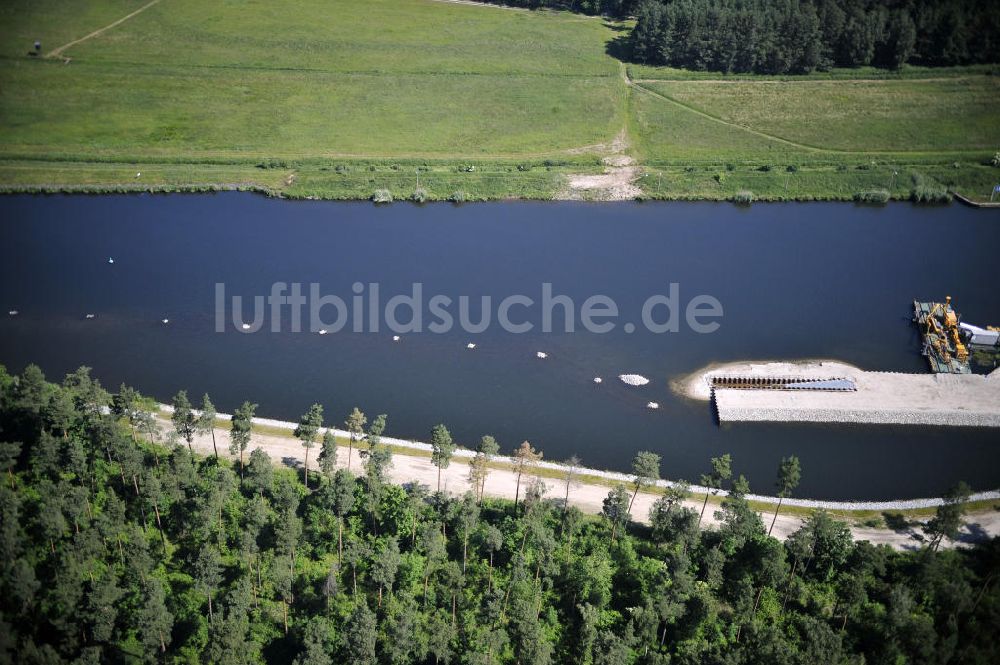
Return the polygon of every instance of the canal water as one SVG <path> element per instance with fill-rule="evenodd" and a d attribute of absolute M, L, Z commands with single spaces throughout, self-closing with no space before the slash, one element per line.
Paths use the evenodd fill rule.
<path fill-rule="evenodd" d="M 689 402 L 670 393 L 669 381 L 712 362 L 758 359 L 833 358 L 876 371 L 927 372 L 911 317 L 911 300 L 953 297 L 966 322 L 1000 325 L 1000 214 L 957 206 L 921 208 L 901 203 L 877 208 L 831 203 L 763 204 L 745 208 L 713 203 L 494 203 L 457 206 L 280 201 L 249 194 L 0 197 L 0 362 L 16 373 L 33 361 L 53 380 L 84 364 L 110 389 L 126 382 L 163 401 L 183 387 L 197 400 L 208 391 L 220 410 L 230 411 L 245 399 L 257 402 L 261 416 L 293 420 L 317 400 L 338 424 L 355 404 L 370 414 L 389 413 L 389 435 L 426 439 L 433 424 L 444 421 L 462 444 L 492 433 L 508 452 L 526 438 L 554 461 L 576 454 L 591 466 L 625 471 L 637 449 L 660 452 L 665 477 L 697 481 L 711 457 L 728 452 L 756 492 L 771 492 L 779 458 L 795 453 L 802 461 L 803 479 L 796 496 L 829 499 L 888 499 L 937 495 L 960 479 L 980 490 L 1000 487 L 1000 433 L 988 430 L 881 426 L 762 424 L 718 425 L 708 404 Z M 328 334 L 293 332 L 287 307 L 279 331 L 242 332 L 227 308 L 225 332 L 216 332 L 216 284 L 245 299 L 243 321 L 253 322 L 253 296 L 268 296 L 275 282 L 315 284 L 352 306 L 357 282 L 367 303 L 376 282 L 381 303 L 422 283 L 425 327 L 434 320 L 425 304 L 433 295 L 448 296 L 457 322 L 459 296 L 471 296 L 470 319 L 479 321 L 481 296 L 491 296 L 494 323 L 483 332 L 409 333 L 395 343 L 383 317 L 379 332 L 350 332 L 355 322 Z M 640 321 L 648 297 L 670 294 L 675 283 L 678 332 L 651 332 Z M 612 299 L 620 312 L 612 332 L 584 332 L 578 310 L 594 294 Z M 724 312 L 714 333 L 695 333 L 684 319 L 684 308 L 699 294 L 716 298 Z M 564 332 L 564 308 L 553 307 L 555 332 L 541 332 L 544 283 L 574 302 L 576 332 Z M 509 309 L 512 322 L 535 324 L 529 333 L 508 332 L 495 323 L 499 300 L 524 294 L 537 304 Z M 647 386 L 627 387 L 616 378 L 626 372 L 649 377 Z M 668 316 L 664 305 L 652 308 L 657 322 Z M 336 319 L 334 308 L 325 308 L 324 321 Z"/>

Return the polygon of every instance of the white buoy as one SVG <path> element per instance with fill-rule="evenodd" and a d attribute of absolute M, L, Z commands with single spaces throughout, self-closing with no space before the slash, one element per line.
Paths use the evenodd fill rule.
<path fill-rule="evenodd" d="M 135 177 L 137 178 L 141 177 L 141 172 L 137 172 Z"/>
<path fill-rule="evenodd" d="M 169 319 L 167 318 L 163 318 L 161 322 L 164 324 L 168 324 L 169 323 Z"/>
<path fill-rule="evenodd" d="M 8 313 L 9 316 L 17 316 L 19 312 L 17 311 L 19 310 L 9 310 Z"/>
<path fill-rule="evenodd" d="M 245 330 L 249 330 L 251 326 L 249 324 L 243 323 L 242 325 L 242 329 Z"/>
<path fill-rule="evenodd" d="M 656 402 L 652 402 L 652 401 L 647 403 L 647 405 L 646 405 L 648 409 L 654 409 L 654 410 L 659 408 L 659 404 Z"/>
<path fill-rule="evenodd" d="M 466 348 L 469 349 L 474 349 L 476 348 L 476 344 L 471 342 L 467 344 Z"/>
<path fill-rule="evenodd" d="M 114 264 L 114 259 L 111 257 L 109 257 L 108 262 L 108 264 Z"/>
<path fill-rule="evenodd" d="M 318 334 L 323 335 L 329 334 L 327 333 L 329 332 L 325 329 L 322 329 L 318 331 Z"/>
<path fill-rule="evenodd" d="M 593 382 L 596 384 L 601 384 L 603 380 L 601 377 L 594 377 Z"/>
<path fill-rule="evenodd" d="M 637 374 L 624 374 L 619 376 L 620 381 L 632 386 L 640 386 L 648 384 L 650 382 L 648 378 Z"/>
<path fill-rule="evenodd" d="M 95 318 L 95 315 L 93 313 L 89 313 L 85 315 L 86 320 L 87 319 L 91 319 Z"/>
<path fill-rule="evenodd" d="M 396 342 L 400 341 L 400 336 L 398 335 L 394 335 L 392 339 L 393 339 L 394 342 Z"/>
<path fill-rule="evenodd" d="M 544 359 L 547 358 L 547 353 L 540 351 L 536 353 L 536 357 L 540 359 Z"/>

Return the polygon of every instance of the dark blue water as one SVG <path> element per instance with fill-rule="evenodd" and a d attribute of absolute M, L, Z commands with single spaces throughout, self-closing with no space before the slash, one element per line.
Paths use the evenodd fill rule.
<path fill-rule="evenodd" d="M 509 450 L 526 438 L 557 461 L 575 453 L 591 466 L 626 469 L 636 449 L 661 452 L 665 476 L 696 481 L 712 457 L 729 451 L 756 491 L 770 492 L 779 458 L 796 453 L 804 465 L 799 497 L 871 499 L 936 495 L 961 478 L 980 490 L 1000 486 L 1000 434 L 989 430 L 871 426 L 764 424 L 718 427 L 707 404 L 684 401 L 670 393 L 668 381 L 712 362 L 754 359 L 834 358 L 875 370 L 926 372 L 910 317 L 911 300 L 953 297 L 965 321 L 1000 324 L 997 250 L 1000 246 L 1000 214 L 961 207 L 925 208 L 902 205 L 874 208 L 822 203 L 759 205 L 746 209 L 710 203 L 629 204 L 517 203 L 376 207 L 366 203 L 287 202 L 246 194 L 151 196 L 12 196 L 0 198 L 0 310 L 19 309 L 18 317 L 0 316 L 0 360 L 13 372 L 34 361 L 54 380 L 85 364 L 110 388 L 124 381 L 164 401 L 182 387 L 198 398 L 207 391 L 223 411 L 247 399 L 260 403 L 259 415 L 293 420 L 316 400 L 339 422 L 353 406 L 389 416 L 389 434 L 424 439 L 434 423 L 445 422 L 459 441 L 471 444 L 490 432 Z M 602 293 L 616 300 L 621 314 L 614 333 L 510 334 L 493 325 L 485 333 L 416 334 L 393 344 L 390 332 L 309 334 L 286 332 L 215 332 L 215 283 L 224 282 L 230 295 L 267 295 L 275 281 L 319 283 L 323 292 L 350 299 L 352 283 L 379 282 L 382 301 L 422 281 L 425 295 L 502 297 L 522 293 L 540 301 L 543 281 L 580 304 L 589 296 Z M 643 301 L 652 294 L 667 293 L 671 281 L 679 284 L 681 305 L 699 294 L 711 294 L 725 306 L 720 329 L 714 334 L 623 332 L 623 322 L 638 322 Z M 645 388 L 628 388 L 614 377 L 628 371 L 652 378 Z"/>

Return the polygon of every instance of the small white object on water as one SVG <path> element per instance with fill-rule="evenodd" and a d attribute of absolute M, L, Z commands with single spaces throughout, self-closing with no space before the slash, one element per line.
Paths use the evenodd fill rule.
<path fill-rule="evenodd" d="M 135 177 L 137 178 L 141 177 L 141 172 L 137 172 Z"/>
<path fill-rule="evenodd" d="M 469 349 L 475 349 L 477 344 L 469 342 L 471 343 L 468 343 L 466 348 Z"/>
<path fill-rule="evenodd" d="M 398 335 L 394 335 L 392 339 L 393 339 L 394 342 L 396 342 L 400 341 L 400 336 Z"/>
<path fill-rule="evenodd" d="M 652 402 L 652 401 L 647 403 L 647 405 L 646 405 L 648 409 L 658 409 L 660 405 L 656 402 Z"/>
<path fill-rule="evenodd" d="M 648 378 L 637 374 L 624 374 L 619 376 L 620 381 L 632 386 L 640 386 L 648 384 L 650 382 Z"/>
<path fill-rule="evenodd" d="M 161 322 L 164 324 L 168 324 L 169 323 L 169 319 L 167 318 L 163 318 Z"/>
<path fill-rule="evenodd" d="M 601 384 L 603 380 L 601 377 L 594 377 L 593 382 L 596 384 Z"/>
<path fill-rule="evenodd" d="M 108 264 L 114 264 L 114 259 L 111 257 L 109 257 L 108 262 Z"/>
<path fill-rule="evenodd" d="M 324 335 L 328 334 L 328 331 L 325 329 L 320 329 L 317 334 Z"/>
<path fill-rule="evenodd" d="M 89 313 L 85 315 L 86 320 L 87 319 L 91 319 L 95 318 L 95 315 L 93 313 Z"/>
<path fill-rule="evenodd" d="M 242 325 L 242 329 L 245 330 L 251 329 L 249 328 L 251 327 L 249 324 L 243 323 Z"/>
<path fill-rule="evenodd" d="M 540 351 L 536 353 L 536 356 L 541 359 L 543 359 L 547 358 L 547 353 Z"/>
<path fill-rule="evenodd" d="M 8 313 L 9 316 L 17 316 L 19 312 L 17 311 L 19 310 L 9 310 Z"/>

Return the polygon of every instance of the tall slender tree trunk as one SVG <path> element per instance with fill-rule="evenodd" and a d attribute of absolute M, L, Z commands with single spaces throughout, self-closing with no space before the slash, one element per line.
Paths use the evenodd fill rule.
<path fill-rule="evenodd" d="M 783 500 L 783 496 L 779 495 L 779 500 L 773 517 L 772 522 L 768 531 L 768 536 L 770 536 L 775 525 L 776 520 Z"/>
<path fill-rule="evenodd" d="M 787 583 L 782 605 L 782 612 L 784 612 L 790 592 L 792 583 L 794 582 L 794 578 L 798 560 L 797 556 L 793 561 L 793 565 L 791 571 L 788 583 Z"/>
<path fill-rule="evenodd" d="M 637 481 L 635 489 L 629 503 L 628 510 L 629 515 L 631 515 L 632 507 L 637 495 L 640 488 L 640 485 Z"/>
<path fill-rule="evenodd" d="M 979 592 L 970 612 L 970 615 L 973 615 L 980 602 L 984 596 L 996 573 L 991 572 L 986 578 Z"/>
<path fill-rule="evenodd" d="M 214 622 L 214 617 L 212 599 L 211 592 L 207 593 L 208 604 L 210 623 Z"/>
<path fill-rule="evenodd" d="M 338 515 L 338 569 L 342 564 L 343 540 L 342 541 L 343 523 L 343 517 Z"/>
<path fill-rule="evenodd" d="M 441 470 L 442 466 L 438 465 L 437 474 L 437 492 L 440 493 L 441 483 Z"/>
<path fill-rule="evenodd" d="M 210 429 L 212 440 L 213 445 L 213 449 L 216 460 L 220 459 L 219 457 L 216 440 L 214 423 Z"/>
<path fill-rule="evenodd" d="M 764 588 L 764 584 L 762 584 L 756 596 L 753 608 L 753 615 L 755 616 L 758 609 L 761 601 Z"/>
<path fill-rule="evenodd" d="M 492 550 L 491 550 L 490 554 L 488 574 L 488 593 L 492 591 L 492 584 L 493 562 L 494 554 Z"/>
<path fill-rule="evenodd" d="M 158 505 L 156 501 L 154 501 L 153 504 L 157 524 L 162 546 L 166 552 L 166 544 L 161 521 L 160 514 L 158 510 Z"/>
<path fill-rule="evenodd" d="M 135 490 L 136 495 L 139 506 L 142 519 L 142 525 L 145 533 L 146 527 L 146 516 L 144 508 L 142 504 L 141 496 L 138 487 L 136 475 L 132 474 L 133 485 Z"/>
<path fill-rule="evenodd" d="M 308 491 L 308 462 L 309 450 L 308 446 L 305 450 L 304 464 L 304 468 L 303 473 L 304 485 Z"/>
<path fill-rule="evenodd" d="M 699 516 L 699 520 L 698 525 L 700 526 L 706 509 L 709 496 L 709 492 L 706 492 L 702 508 Z"/>
<path fill-rule="evenodd" d="M 349 452 L 347 466 L 348 471 L 350 471 L 351 467 L 352 454 L 353 450 L 353 446 L 355 442 L 355 436 L 353 432 L 352 432 L 349 438 Z"/>
<path fill-rule="evenodd" d="M 517 513 L 517 509 L 519 494 L 519 488 L 522 472 L 519 471 L 517 474 L 516 488 L 514 506 L 514 510 L 516 516 Z"/>

